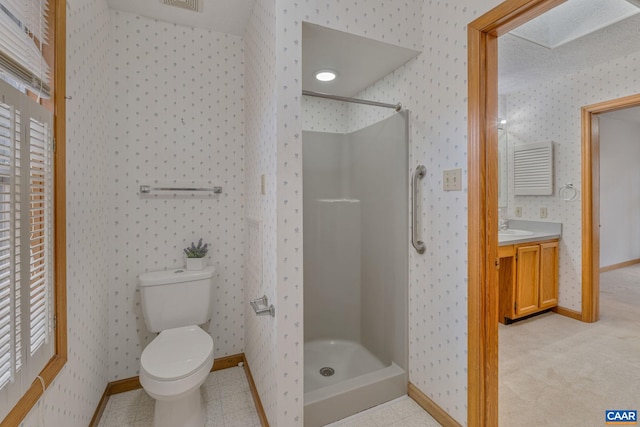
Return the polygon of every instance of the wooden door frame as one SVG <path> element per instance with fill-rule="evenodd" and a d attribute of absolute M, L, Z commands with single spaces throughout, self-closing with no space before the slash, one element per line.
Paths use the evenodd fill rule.
<path fill-rule="evenodd" d="M 498 104 L 497 77 L 497 38 L 524 23 L 564 2 L 566 0 L 507 0 L 468 25 L 468 328 L 468 427 L 496 427 L 498 423 L 498 255 L 497 218 L 498 170 L 497 114 Z M 599 161 L 600 145 L 597 115 L 603 113 L 640 105 L 640 94 L 581 107 L 582 136 L 581 156 L 582 164 L 582 312 L 577 317 L 584 322 L 596 322 L 599 318 Z"/>
<path fill-rule="evenodd" d="M 598 120 L 599 114 L 632 107 L 640 106 L 640 94 L 637 94 L 585 106 L 581 108 L 582 150 L 582 255 L 582 321 L 593 322 L 599 320 L 599 286 L 600 264 L 600 194 L 600 136 Z"/>
<path fill-rule="evenodd" d="M 468 25 L 468 409 L 468 427 L 494 427 L 498 425 L 498 240 L 497 224 L 498 188 L 497 166 L 498 158 L 497 123 L 498 98 L 497 73 L 497 38 L 524 23 L 564 2 L 566 0 L 507 0 Z"/>

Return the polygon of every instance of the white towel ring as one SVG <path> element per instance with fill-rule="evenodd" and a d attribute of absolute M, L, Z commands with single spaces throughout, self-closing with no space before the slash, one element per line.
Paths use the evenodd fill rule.
<path fill-rule="evenodd" d="M 570 201 L 574 200 L 577 196 L 578 194 L 578 190 L 574 187 L 572 183 L 567 183 L 560 188 L 559 192 L 559 196 L 565 201 Z"/>

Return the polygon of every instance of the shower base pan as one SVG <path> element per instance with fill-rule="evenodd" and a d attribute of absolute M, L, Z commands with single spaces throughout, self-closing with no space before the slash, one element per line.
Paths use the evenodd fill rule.
<path fill-rule="evenodd" d="M 386 366 L 359 343 L 347 341 L 320 340 L 305 343 L 304 427 L 318 427 L 330 423 L 407 394 L 407 381 L 405 371 L 393 362 Z"/>

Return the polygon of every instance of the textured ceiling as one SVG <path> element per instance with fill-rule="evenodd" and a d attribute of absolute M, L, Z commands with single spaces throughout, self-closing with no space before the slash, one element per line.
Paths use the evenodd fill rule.
<path fill-rule="evenodd" d="M 560 77 L 587 68 L 633 53 L 640 51 L 640 15 L 635 15 L 615 24 L 553 49 L 549 49 L 515 36 L 508 34 L 499 38 L 499 94 L 506 94 L 536 83 Z"/>
<path fill-rule="evenodd" d="M 160 0 L 106 0 L 111 8 L 167 22 L 193 27 L 203 28 L 215 31 L 242 36 L 249 20 L 255 0 L 199 0 L 201 7 L 201 12 L 195 12 L 173 6 L 166 5 Z"/>
<path fill-rule="evenodd" d="M 640 8 L 626 0 L 569 0 L 511 31 L 512 34 L 549 48 L 555 48 L 593 32 L 606 27 L 636 14 L 640 12 Z"/>

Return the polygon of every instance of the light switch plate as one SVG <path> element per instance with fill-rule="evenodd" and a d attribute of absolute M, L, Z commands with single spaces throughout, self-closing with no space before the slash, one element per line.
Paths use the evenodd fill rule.
<path fill-rule="evenodd" d="M 522 217 L 522 207 L 516 207 L 515 210 L 515 216 L 518 217 Z"/>
<path fill-rule="evenodd" d="M 540 218 L 543 219 L 548 217 L 547 207 L 541 207 L 540 210 Z"/>
<path fill-rule="evenodd" d="M 462 169 L 458 168 L 458 169 L 445 170 L 443 173 L 443 189 L 446 191 L 462 191 Z"/>

